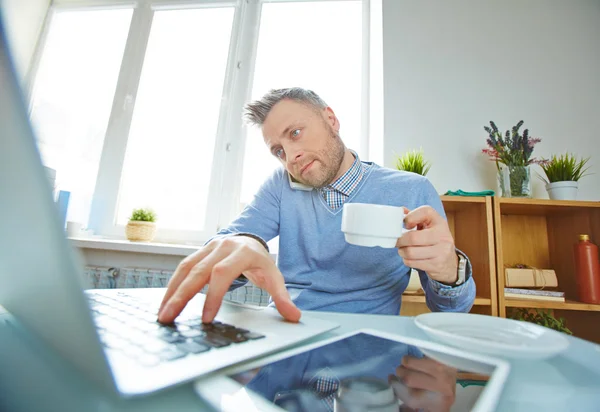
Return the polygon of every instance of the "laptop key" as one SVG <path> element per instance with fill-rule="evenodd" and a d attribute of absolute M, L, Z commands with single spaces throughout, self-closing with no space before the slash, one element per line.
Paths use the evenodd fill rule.
<path fill-rule="evenodd" d="M 226 331 L 234 329 L 235 327 L 231 325 L 220 323 L 213 324 L 213 330 L 223 331 Z"/>
<path fill-rule="evenodd" d="M 165 342 L 158 340 L 153 339 L 143 343 L 143 345 L 141 345 L 146 352 L 159 354 L 160 353 L 170 348 L 172 348 L 172 345 L 168 344 Z"/>
<path fill-rule="evenodd" d="M 203 324 L 199 325 L 200 329 L 203 331 L 208 332 L 214 330 L 214 323 L 201 323 Z"/>
<path fill-rule="evenodd" d="M 186 331 L 180 331 L 179 334 L 187 338 L 193 338 L 202 336 L 206 335 L 206 333 L 198 330 L 188 330 Z"/>
<path fill-rule="evenodd" d="M 170 361 L 178 359 L 185 357 L 188 354 L 176 348 L 169 348 L 157 354 L 163 361 Z"/>
<path fill-rule="evenodd" d="M 247 332 L 243 334 L 245 335 L 244 336 L 250 340 L 256 340 L 261 339 L 265 337 L 266 336 L 255 332 Z"/>
<path fill-rule="evenodd" d="M 145 332 L 150 332 L 155 331 L 160 329 L 160 325 L 158 323 L 144 322 L 140 322 L 137 326 L 137 328 Z"/>
<path fill-rule="evenodd" d="M 198 327 L 202 325 L 202 321 L 199 319 L 191 319 L 193 320 L 188 320 L 181 322 L 181 324 L 186 325 L 190 327 L 194 328 Z"/>
<path fill-rule="evenodd" d="M 194 338 L 193 341 L 197 343 L 208 345 L 215 348 L 219 348 L 227 346 L 232 343 L 228 340 L 223 338 L 212 334 L 208 334 L 202 337 Z"/>
<path fill-rule="evenodd" d="M 185 339 L 179 332 L 171 330 L 164 328 L 162 328 L 154 332 L 152 332 L 152 336 L 153 336 L 164 341 L 168 343 L 174 343 L 185 340 Z"/>
<path fill-rule="evenodd" d="M 229 331 L 220 335 L 234 343 L 240 343 L 249 340 L 243 333 L 238 333 L 234 331 Z"/>
<path fill-rule="evenodd" d="M 176 346 L 178 350 L 189 353 L 196 354 L 208 351 L 212 348 L 211 347 L 204 344 L 202 344 L 192 341 L 187 341 L 185 342 L 177 343 Z"/>

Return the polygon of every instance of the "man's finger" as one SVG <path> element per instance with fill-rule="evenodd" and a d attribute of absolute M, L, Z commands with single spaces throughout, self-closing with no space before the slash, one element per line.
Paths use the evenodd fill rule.
<path fill-rule="evenodd" d="M 405 232 L 397 241 L 396 246 L 398 248 L 412 246 L 431 246 L 439 243 L 439 236 L 438 231 L 434 228 Z"/>
<path fill-rule="evenodd" d="M 439 265 L 436 259 L 416 260 L 403 259 L 404 264 L 405 266 L 413 269 L 417 269 L 427 273 L 435 273 L 439 269 Z"/>
<path fill-rule="evenodd" d="M 283 277 L 274 264 L 273 264 L 272 269 L 259 278 L 255 278 L 252 272 L 247 273 L 247 276 L 258 286 L 264 288 L 271 296 L 278 312 L 287 320 L 293 322 L 298 322 L 301 316 L 301 312 L 292 301 L 286 288 Z"/>
<path fill-rule="evenodd" d="M 214 265 L 220 261 L 227 255 L 228 251 L 223 248 L 215 248 L 206 257 L 199 262 L 189 271 L 188 275 L 178 286 L 176 290 L 165 304 L 163 308 L 159 313 L 159 321 L 162 323 L 170 323 L 179 315 L 186 305 L 206 284 L 209 280 L 210 274 Z"/>
<path fill-rule="evenodd" d="M 167 290 L 163 298 L 159 309 L 159 313 L 161 312 L 165 305 L 177 290 L 179 286 L 188 275 L 194 266 L 210 253 L 214 249 L 210 243 L 189 256 L 183 259 L 177 267 L 170 280 L 167 286 Z"/>
<path fill-rule="evenodd" d="M 398 252 L 401 257 L 406 260 L 415 261 L 434 259 L 437 260 L 441 259 L 448 254 L 448 248 L 443 244 L 438 244 L 431 246 L 425 246 L 403 247 L 398 249 Z"/>
<path fill-rule="evenodd" d="M 254 256 L 249 254 L 243 249 L 239 249 L 234 252 L 213 266 L 210 278 L 209 287 L 206 297 L 202 314 L 202 322 L 209 323 L 213 321 L 221 305 L 223 299 L 233 281 L 245 271 L 251 263 L 251 261 Z"/>
<path fill-rule="evenodd" d="M 422 206 L 415 209 L 406 215 L 404 219 L 404 224 L 407 229 L 411 229 L 420 225 L 426 228 L 437 224 L 445 221 L 443 217 L 434 209 L 430 206 Z"/>

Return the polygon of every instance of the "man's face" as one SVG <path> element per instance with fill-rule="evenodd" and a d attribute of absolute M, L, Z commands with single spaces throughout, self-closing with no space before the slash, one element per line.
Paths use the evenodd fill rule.
<path fill-rule="evenodd" d="M 282 100 L 274 106 L 264 121 L 262 128 L 264 139 L 272 155 L 276 156 L 295 180 L 309 186 L 319 188 L 333 182 L 339 171 L 345 152 L 345 148 L 338 134 L 339 130 L 339 123 L 333 111 L 329 108 L 317 110 L 305 104 L 291 100 Z"/>

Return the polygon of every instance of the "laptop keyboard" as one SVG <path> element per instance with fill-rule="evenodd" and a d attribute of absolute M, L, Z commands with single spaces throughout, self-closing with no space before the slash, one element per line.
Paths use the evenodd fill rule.
<path fill-rule="evenodd" d="M 180 316 L 173 324 L 163 325 L 157 322 L 157 309 L 123 292 L 110 297 L 94 294 L 87 295 L 100 337 L 104 346 L 121 352 L 145 366 L 155 366 L 163 362 L 167 362 L 182 358 L 191 354 L 197 354 L 252 340 L 263 339 L 264 335 L 231 325 L 215 321 L 207 324 L 196 318 L 187 318 Z"/>

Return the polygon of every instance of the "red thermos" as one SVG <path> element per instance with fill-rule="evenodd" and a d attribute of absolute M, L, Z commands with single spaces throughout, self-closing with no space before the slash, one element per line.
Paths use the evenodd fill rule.
<path fill-rule="evenodd" d="M 592 304 L 600 304 L 600 266 L 598 248 L 595 244 L 591 243 L 588 235 L 579 235 L 579 242 L 574 245 L 574 257 L 579 300 L 582 302 Z"/>

